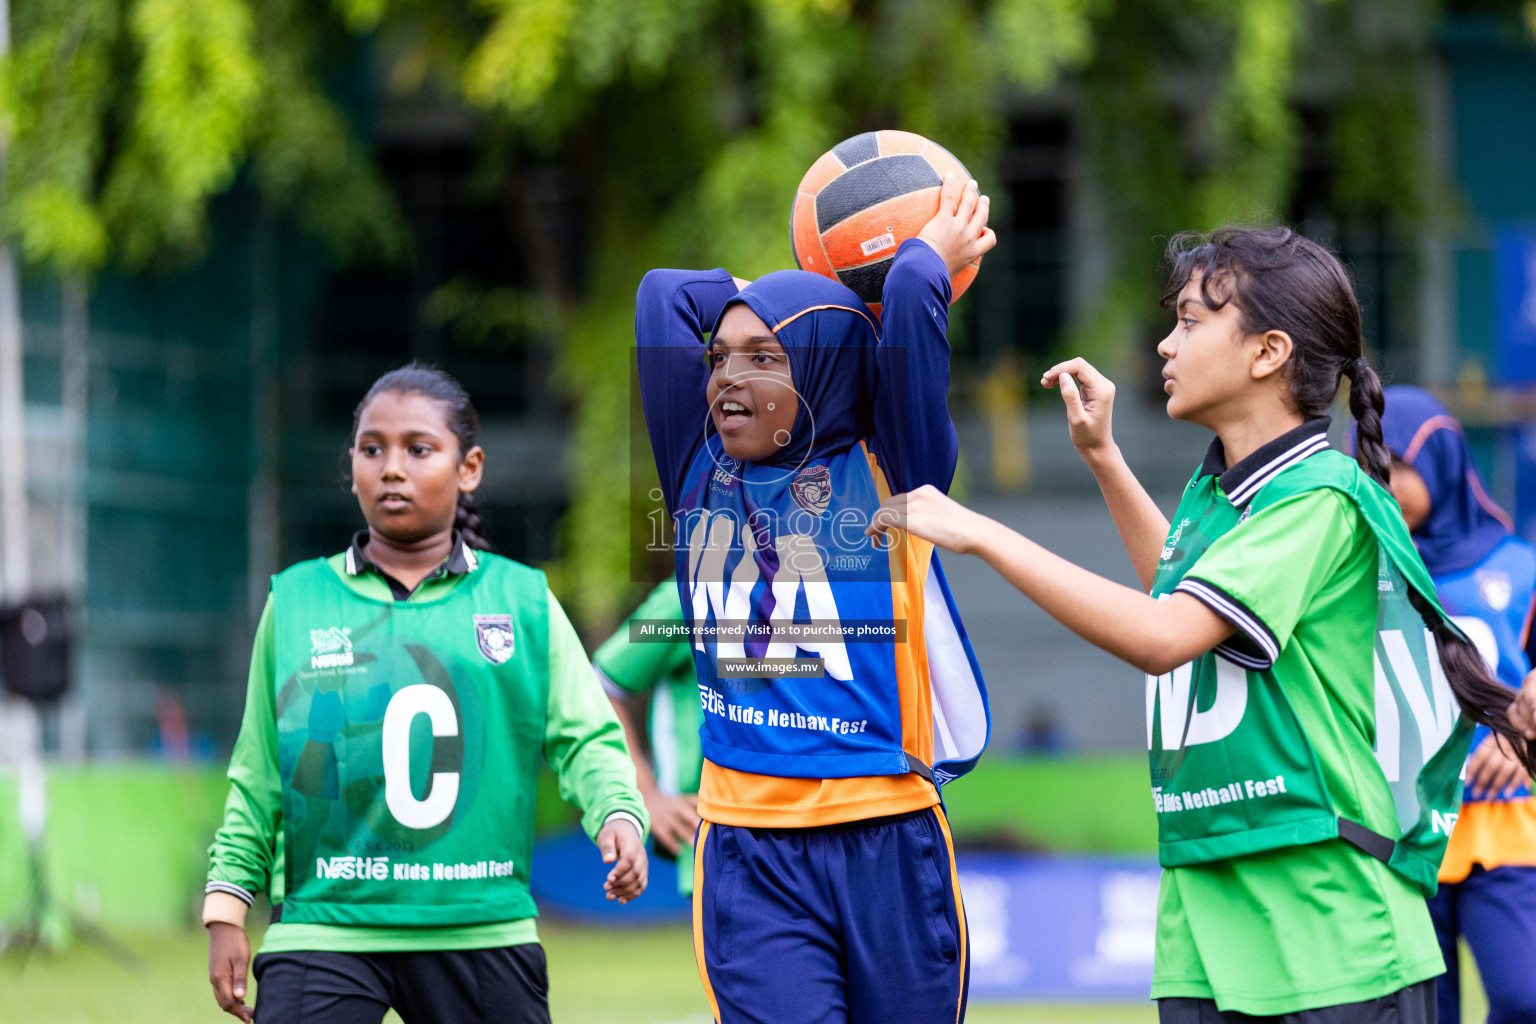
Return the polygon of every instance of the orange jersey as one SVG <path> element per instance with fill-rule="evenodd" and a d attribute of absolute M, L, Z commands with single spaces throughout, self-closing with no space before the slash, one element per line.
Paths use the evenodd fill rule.
<path fill-rule="evenodd" d="M 1460 811 L 1441 864 L 1438 879 L 1442 884 L 1462 882 L 1477 864 L 1489 870 L 1503 866 L 1536 866 L 1536 800 L 1527 798 L 1508 802 L 1488 803 L 1465 803 Z"/>

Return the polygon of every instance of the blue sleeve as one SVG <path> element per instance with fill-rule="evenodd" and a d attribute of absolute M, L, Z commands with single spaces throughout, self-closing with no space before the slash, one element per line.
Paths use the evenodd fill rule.
<path fill-rule="evenodd" d="M 957 434 L 947 406 L 950 348 L 946 337 L 951 288 L 947 267 L 929 244 L 912 238 L 902 244 L 887 275 L 882 294 L 882 337 L 876 351 L 877 383 L 874 407 L 875 452 L 894 491 L 904 492 L 929 483 L 947 493 L 957 461 Z"/>
<path fill-rule="evenodd" d="M 637 292 L 635 325 L 640 392 L 650 440 L 667 509 L 671 513 L 689 461 L 704 438 L 708 408 L 705 396 L 708 370 L 704 357 L 704 336 L 738 290 L 730 274 L 720 268 L 712 271 L 657 270 L 646 273 Z"/>

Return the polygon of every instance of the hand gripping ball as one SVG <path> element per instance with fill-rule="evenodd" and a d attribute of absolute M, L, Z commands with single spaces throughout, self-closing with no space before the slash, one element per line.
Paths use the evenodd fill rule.
<path fill-rule="evenodd" d="M 805 174 L 797 190 L 791 214 L 791 239 L 798 268 L 837 279 L 854 291 L 878 316 L 885 277 L 900 243 L 916 235 L 938 210 L 943 175 L 952 172 L 964 180 L 970 177 L 964 166 L 943 147 L 917 134 L 884 129 L 848 138 L 818 159 Z M 963 294 L 979 271 L 979 257 L 952 277 L 952 302 Z"/>

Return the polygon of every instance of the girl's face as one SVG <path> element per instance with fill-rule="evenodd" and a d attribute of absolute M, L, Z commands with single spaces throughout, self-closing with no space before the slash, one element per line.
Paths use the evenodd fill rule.
<path fill-rule="evenodd" d="M 364 516 L 373 532 L 398 543 L 415 543 L 453 528 L 459 493 L 475 491 L 481 481 L 484 453 L 478 445 L 460 457 L 457 440 L 447 422 L 443 402 L 420 394 L 389 391 L 377 395 L 362 411 L 351 451 L 352 490 L 357 496 Z"/>
<path fill-rule="evenodd" d="M 1278 372 L 1290 357 L 1290 337 L 1278 331 L 1257 335 L 1244 334 L 1240 311 L 1235 302 L 1228 301 L 1218 310 L 1208 307 L 1200 291 L 1202 276 L 1197 270 L 1178 294 L 1174 329 L 1158 344 L 1157 351 L 1166 360 L 1163 375 L 1169 417 L 1213 429 L 1240 416 L 1253 400 L 1256 385 L 1274 386 L 1279 383 Z M 1221 289 L 1213 287 L 1216 299 L 1221 299 Z"/>
<path fill-rule="evenodd" d="M 770 458 L 790 441 L 799 405 L 786 352 L 766 324 L 746 305 L 738 302 L 727 310 L 707 350 L 710 373 L 707 388 L 710 416 L 729 457 L 750 462 Z"/>
<path fill-rule="evenodd" d="M 1401 509 L 1404 520 L 1410 530 L 1417 530 L 1427 519 L 1432 509 L 1432 503 L 1428 489 L 1421 475 L 1406 462 L 1394 456 L 1391 465 L 1390 489 Z"/>

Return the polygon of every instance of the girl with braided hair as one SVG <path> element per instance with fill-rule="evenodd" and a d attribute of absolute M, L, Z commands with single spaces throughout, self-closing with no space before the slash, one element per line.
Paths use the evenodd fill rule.
<path fill-rule="evenodd" d="M 275 577 L 255 639 L 244 718 L 229 769 L 231 785 L 222 826 L 213 841 L 203 917 L 210 933 L 210 978 L 219 1006 L 248 1024 L 245 915 L 257 892 L 269 893 L 274 915 L 253 969 L 260 987 L 255 1012 L 264 1024 L 320 1020 L 342 1024 L 377 1024 L 392 1007 L 408 1022 L 549 1022 L 547 975 L 528 883 L 537 778 L 542 760 L 556 772 L 564 799 L 583 810 L 583 826 L 612 868 L 603 884 L 608 898 L 627 903 L 646 887 L 645 811 L 618 721 L 593 677 L 582 644 L 539 571 L 489 552 L 474 501 L 484 462 L 475 410 L 460 383 L 436 368 L 413 364 L 381 376 L 356 409 L 349 452 L 352 486 L 367 525 L 343 553 L 298 564 Z"/>
<path fill-rule="evenodd" d="M 1386 389 L 1382 425 L 1385 442 L 1393 457 L 1391 487 L 1445 609 L 1476 646 L 1496 677 L 1513 691 L 1532 673 L 1532 617 L 1536 610 L 1536 549 L 1513 533 L 1510 517 L 1487 496 L 1460 424 L 1434 396 L 1420 388 L 1398 384 Z M 1429 904 L 1447 965 L 1438 985 L 1440 1024 L 1460 1024 L 1460 938 L 1464 937 L 1474 955 L 1489 1005 L 1488 1024 L 1509 1024 L 1536 1019 L 1536 853 L 1536 800 L 1532 799 L 1528 771 L 1507 744 L 1485 727 L 1478 727 L 1467 768 L 1464 800 L 1439 873 L 1440 888 Z"/>
<path fill-rule="evenodd" d="M 1159 347 L 1169 416 L 1205 427 L 1216 435 L 1169 522 L 1130 471 L 1111 435 L 1114 384 L 1081 358 L 1053 366 L 1042 383 L 1062 390 L 1073 444 L 1095 474 L 1144 590 L 1100 578 L 925 486 L 885 502 L 885 522 L 959 553 L 975 553 L 1074 633 L 1146 671 L 1147 732 L 1162 878 L 1152 992 L 1164 1024 L 1273 1021 L 1291 1024 L 1433 1024 L 1436 977 L 1445 970 L 1427 906 L 1460 800 L 1460 773 L 1476 722 L 1505 737 L 1528 768 L 1531 756 L 1506 714 L 1510 698 L 1442 607 L 1387 484 L 1392 458 L 1382 439 L 1382 386 L 1363 353 L 1359 309 L 1346 270 L 1329 251 L 1290 230 L 1230 229 L 1173 239 L 1165 304 L 1178 319 Z M 1358 462 L 1329 447 L 1328 411 L 1345 383 L 1357 431 Z"/>

